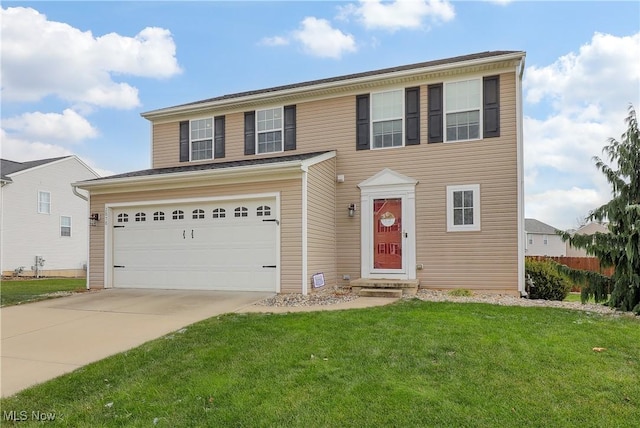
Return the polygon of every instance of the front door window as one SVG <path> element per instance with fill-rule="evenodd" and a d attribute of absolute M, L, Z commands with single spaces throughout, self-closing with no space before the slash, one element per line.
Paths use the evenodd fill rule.
<path fill-rule="evenodd" d="M 398 270 L 402 269 L 402 202 L 401 198 L 387 198 L 385 199 L 374 199 L 373 204 L 373 247 L 374 261 L 373 265 L 374 269 L 386 270 L 384 269 Z"/>

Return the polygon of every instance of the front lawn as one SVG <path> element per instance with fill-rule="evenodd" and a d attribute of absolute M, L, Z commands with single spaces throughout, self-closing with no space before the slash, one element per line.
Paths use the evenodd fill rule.
<path fill-rule="evenodd" d="M 530 427 L 534 426 L 627 427 L 637 426 L 640 409 L 640 319 L 628 317 L 608 316 L 562 309 L 510 307 L 497 305 L 423 302 L 415 299 L 383 307 L 356 310 L 281 314 L 231 314 L 206 320 L 122 354 L 116 355 L 1 401 L 2 411 L 36 411 L 54 414 L 58 425 L 78 427 L 111 426 L 245 426 L 354 427 L 372 426 Z M 19 426 L 36 425 L 36 421 L 30 419 Z"/>
<path fill-rule="evenodd" d="M 25 280 L 21 279 L 0 281 L 0 306 L 6 306 L 36 301 L 46 299 L 53 297 L 57 294 L 68 292 L 83 291 L 86 289 L 86 279 L 82 278 L 57 278 L 53 279 L 43 279 Z"/>

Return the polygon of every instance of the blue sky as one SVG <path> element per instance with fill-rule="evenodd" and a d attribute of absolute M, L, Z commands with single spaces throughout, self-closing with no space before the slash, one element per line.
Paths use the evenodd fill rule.
<path fill-rule="evenodd" d="M 559 228 L 576 227 L 577 219 L 609 199 L 609 187 L 593 165 L 591 157 L 599 154 L 608 137 L 620 138 L 628 105 L 640 106 L 640 2 L 467 1 L 413 0 L 381 3 L 377 1 L 191 2 L 156 1 L 134 2 L 2 2 L 2 158 L 23 161 L 75 153 L 102 175 L 149 168 L 150 127 L 139 113 L 225 94 L 491 50 L 523 50 L 527 52 L 524 86 L 525 172 L 526 214 Z"/>

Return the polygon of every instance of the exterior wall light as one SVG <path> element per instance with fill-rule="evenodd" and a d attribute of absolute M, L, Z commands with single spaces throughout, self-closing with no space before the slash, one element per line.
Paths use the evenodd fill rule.
<path fill-rule="evenodd" d="M 351 204 L 348 205 L 348 216 L 350 217 L 354 217 L 356 209 L 356 204 L 351 203 Z"/>

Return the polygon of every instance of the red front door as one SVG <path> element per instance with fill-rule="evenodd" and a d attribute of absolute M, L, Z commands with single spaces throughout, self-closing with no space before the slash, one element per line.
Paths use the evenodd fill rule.
<path fill-rule="evenodd" d="M 374 218 L 373 243 L 373 265 L 374 269 L 391 269 L 398 270 L 402 269 L 402 204 L 400 198 L 390 198 L 386 199 L 375 199 L 373 202 Z"/>

